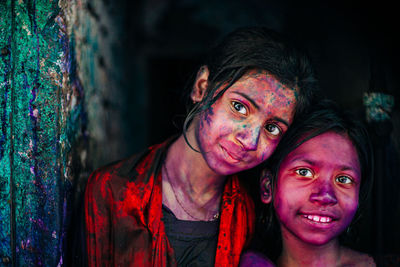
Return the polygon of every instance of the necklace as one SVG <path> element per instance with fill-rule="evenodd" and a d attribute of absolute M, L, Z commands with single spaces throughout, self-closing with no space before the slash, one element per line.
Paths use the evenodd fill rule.
<path fill-rule="evenodd" d="M 172 191 L 177 202 L 184 212 L 193 219 L 198 221 L 202 221 L 205 220 L 192 215 L 189 211 L 185 209 L 181 202 L 179 200 L 175 191 L 174 186 L 173 186 L 169 177 L 168 171 L 166 167 L 166 166 L 165 162 L 163 165 L 163 169 L 165 172 L 166 177 L 172 189 Z M 218 219 L 219 217 L 219 212 L 216 212 L 211 219 L 207 220 L 208 221 L 214 221 Z M 207 203 L 206 204 L 200 207 L 200 209 L 204 208 L 204 207 Z"/>

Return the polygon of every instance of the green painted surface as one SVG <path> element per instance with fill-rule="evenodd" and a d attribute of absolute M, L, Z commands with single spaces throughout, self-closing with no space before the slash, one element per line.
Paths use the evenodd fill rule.
<path fill-rule="evenodd" d="M 11 230 L 10 226 L 11 212 L 11 204 L 10 184 L 11 172 L 10 163 L 11 135 L 10 119 L 11 109 L 11 24 L 12 20 L 11 7 L 11 1 L 0 1 L 0 85 L 0 230 L 0 266 L 4 258 L 4 262 L 12 258 L 11 243 Z"/>
<path fill-rule="evenodd" d="M 94 165 L 98 165 L 110 155 L 120 155 L 119 147 L 120 123 L 119 104 L 122 98 L 115 89 L 121 74 L 112 68 L 116 52 L 115 43 L 116 35 L 112 30 L 103 35 L 99 25 L 113 24 L 102 2 L 66 0 L 0 0 L 0 162 L 0 266 L 57 266 L 65 263 L 66 244 L 68 239 L 67 230 L 75 210 L 81 204 L 77 200 L 82 192 L 86 180 Z M 104 146 L 115 148 L 107 150 L 106 156 Z M 3 262 L 3 258 L 12 262 Z M 89 157 L 88 148 L 92 149 Z"/>
<path fill-rule="evenodd" d="M 56 2 L 38 1 L 16 1 L 14 10 L 15 22 L 14 26 L 13 47 L 15 66 L 13 79 L 14 101 L 13 127 L 14 139 L 13 181 L 15 186 L 14 197 L 15 215 L 16 265 L 23 266 L 56 266 L 57 256 L 58 238 L 60 222 L 60 184 L 58 162 L 58 119 L 59 107 L 58 94 L 60 87 L 60 80 L 57 76 L 60 72 L 60 55 L 63 51 L 58 39 L 59 30 L 55 20 L 59 10 Z"/>
<path fill-rule="evenodd" d="M 85 154 L 85 146 L 74 147 L 84 134 L 84 128 L 86 123 L 83 90 L 77 75 L 73 28 L 68 23 L 76 12 L 75 2 L 67 1 L 8 1 L 0 1 L 0 47 L 1 51 L 0 74 L 0 206 L 0 267 L 4 264 L 3 259 L 10 259 L 13 266 L 56 266 L 63 263 L 63 259 L 70 189 L 74 181 L 70 170 L 76 154 L 76 149 Z"/>

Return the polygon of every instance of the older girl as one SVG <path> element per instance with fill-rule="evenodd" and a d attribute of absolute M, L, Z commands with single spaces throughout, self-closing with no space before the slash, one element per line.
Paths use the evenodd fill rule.
<path fill-rule="evenodd" d="M 308 59 L 279 35 L 264 28 L 244 28 L 231 33 L 213 50 L 197 73 L 190 96 L 193 105 L 186 120 L 182 135 L 150 148 L 143 153 L 95 171 L 89 179 L 85 195 L 86 214 L 87 246 L 90 266 L 167 266 L 196 264 L 200 266 L 237 266 L 242 249 L 249 241 L 253 231 L 253 204 L 237 177 L 233 174 L 256 166 L 269 157 L 293 120 L 310 102 L 315 83 Z"/>

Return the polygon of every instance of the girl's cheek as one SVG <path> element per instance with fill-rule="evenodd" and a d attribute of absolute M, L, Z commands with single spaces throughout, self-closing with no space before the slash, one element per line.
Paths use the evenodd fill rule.
<path fill-rule="evenodd" d="M 346 225 L 350 225 L 350 224 L 354 217 L 356 213 L 358 205 L 354 205 L 349 204 L 345 209 L 349 211 L 348 214 L 348 216 L 346 218 Z M 358 202 L 356 203 L 358 204 Z"/>
<path fill-rule="evenodd" d="M 202 123 L 205 122 L 210 126 L 212 125 L 213 121 L 214 112 L 213 107 L 211 107 L 204 112 L 204 116 L 202 122 Z"/>
<path fill-rule="evenodd" d="M 263 151 L 261 158 L 261 161 L 264 161 L 268 159 L 271 153 L 270 152 L 268 146 L 264 149 L 264 153 Z"/>
<path fill-rule="evenodd" d="M 272 154 L 276 148 L 280 140 L 280 138 L 272 139 L 266 138 L 263 145 L 262 160 L 263 161 L 267 160 Z"/>

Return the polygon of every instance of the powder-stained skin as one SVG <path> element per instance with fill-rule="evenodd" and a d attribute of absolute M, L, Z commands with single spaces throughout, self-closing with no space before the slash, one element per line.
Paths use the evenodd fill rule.
<path fill-rule="evenodd" d="M 279 170 L 274 204 L 281 226 L 283 239 L 289 242 L 296 240 L 309 244 L 316 245 L 326 244 L 337 239 L 350 223 L 353 218 L 358 206 L 358 198 L 361 179 L 360 166 L 356 149 L 348 137 L 332 132 L 326 132 L 305 142 L 289 154 L 282 163 Z"/>
<path fill-rule="evenodd" d="M 227 175 L 251 168 L 259 164 L 268 158 L 275 149 L 279 141 L 292 122 L 297 98 L 295 89 L 286 87 L 273 76 L 264 71 L 253 70 L 246 74 L 229 88 L 223 94 L 200 118 L 195 128 L 197 144 L 193 144 L 199 148 L 209 167 L 215 172 L 221 175 Z"/>

